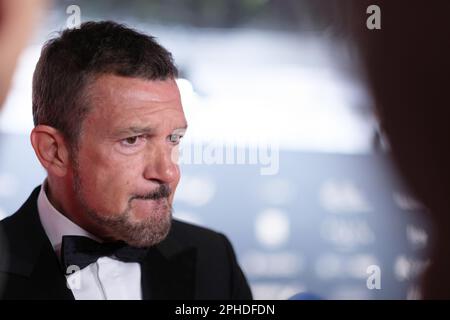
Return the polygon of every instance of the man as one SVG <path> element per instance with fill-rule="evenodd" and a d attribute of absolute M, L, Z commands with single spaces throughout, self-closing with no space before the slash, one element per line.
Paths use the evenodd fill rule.
<path fill-rule="evenodd" d="M 18 212 L 0 223 L 5 238 L 0 249 L 0 281 L 3 285 L 3 298 L 14 299 L 251 299 L 251 292 L 228 240 L 222 234 L 171 219 L 171 208 L 175 190 L 180 178 L 176 157 L 178 145 L 187 127 L 176 82 L 177 71 L 170 54 L 152 38 L 112 22 L 87 22 L 79 29 L 67 30 L 44 46 L 33 77 L 33 112 L 35 127 L 31 134 L 31 143 L 39 160 L 47 172 L 47 178 L 41 187 L 36 188 Z"/>

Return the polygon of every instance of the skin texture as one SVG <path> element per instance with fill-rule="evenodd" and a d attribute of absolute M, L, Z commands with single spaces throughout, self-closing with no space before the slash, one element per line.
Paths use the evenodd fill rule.
<path fill-rule="evenodd" d="M 51 203 L 61 212 L 78 225 L 103 240 L 121 240 L 135 246 L 150 246 L 163 240 L 170 228 L 171 210 L 174 194 L 180 178 L 180 172 L 176 160 L 178 144 L 187 126 L 181 103 L 178 87 L 173 79 L 162 81 L 154 81 L 110 75 L 100 75 L 86 90 L 90 104 L 90 109 L 83 123 L 78 143 L 73 152 L 61 133 L 51 127 L 39 125 L 32 131 L 31 140 L 36 153 L 48 173 L 48 192 Z"/>

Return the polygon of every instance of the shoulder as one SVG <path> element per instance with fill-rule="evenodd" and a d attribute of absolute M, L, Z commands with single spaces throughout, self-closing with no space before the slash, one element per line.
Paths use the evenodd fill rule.
<path fill-rule="evenodd" d="M 197 261 L 200 268 L 205 267 L 205 272 L 219 271 L 224 277 L 227 272 L 232 272 L 237 266 L 237 259 L 232 245 L 226 236 L 219 232 L 207 228 L 176 220 L 174 220 L 171 231 L 168 236 L 168 241 L 177 243 L 181 251 L 191 248 L 195 248 L 197 255 Z"/>
<path fill-rule="evenodd" d="M 209 228 L 174 219 L 172 223 L 172 227 L 171 232 L 175 237 L 189 241 L 203 241 L 207 239 L 212 240 L 224 237 L 223 234 Z"/>
<path fill-rule="evenodd" d="M 40 247 L 46 237 L 38 216 L 36 201 L 39 188 L 36 188 L 17 212 L 6 218 L 0 221 L 0 271 L 11 270 L 9 269 L 24 270 L 25 262 L 35 257 L 39 252 Z"/>
<path fill-rule="evenodd" d="M 186 249 L 193 246 L 197 251 L 196 258 L 197 274 L 201 276 L 197 283 L 199 297 L 222 299 L 252 299 L 252 294 L 246 279 L 239 265 L 233 248 L 227 237 L 221 233 L 210 229 L 179 221 L 174 219 L 171 231 L 168 238 L 174 240 Z M 217 288 L 222 288 L 219 292 Z M 214 284 L 213 288 L 210 287 Z"/>
<path fill-rule="evenodd" d="M 37 196 L 40 189 L 37 187 L 31 194 L 29 197 L 16 212 L 0 221 L 0 238 L 4 241 L 11 241 L 17 244 L 17 242 L 22 242 L 21 240 L 30 238 L 30 236 L 35 236 L 40 224 L 37 211 Z"/>
<path fill-rule="evenodd" d="M 174 219 L 172 224 L 172 228 L 169 234 L 169 236 L 185 246 L 191 246 L 206 250 L 228 250 L 231 245 L 229 241 L 225 235 L 221 233 L 208 228 L 181 221 Z"/>
<path fill-rule="evenodd" d="M 11 229 L 27 227 L 36 222 L 37 214 L 37 201 L 38 195 L 40 191 L 40 186 L 37 186 L 32 192 L 28 198 L 15 213 L 5 218 L 0 221 L 0 227 L 6 230 Z"/>
<path fill-rule="evenodd" d="M 174 241 L 183 248 L 195 248 L 197 251 L 197 257 L 200 261 L 205 260 L 209 261 L 208 264 L 215 263 L 220 263 L 223 265 L 226 260 L 228 265 L 232 265 L 236 263 L 236 256 L 232 245 L 228 238 L 224 234 L 205 227 L 195 225 L 177 220 L 173 220 L 172 228 L 168 236 L 169 241 Z"/>

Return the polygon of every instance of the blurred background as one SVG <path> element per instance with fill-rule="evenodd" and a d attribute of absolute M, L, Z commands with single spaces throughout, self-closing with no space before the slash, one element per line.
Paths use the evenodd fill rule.
<path fill-rule="evenodd" d="M 179 85 L 189 128 L 182 147 L 182 178 L 175 199 L 174 216 L 225 233 L 231 240 L 256 299 L 286 299 L 298 292 L 312 292 L 326 299 L 419 299 L 418 280 L 428 261 L 428 250 L 432 240 L 430 223 L 424 218 L 422 206 L 411 196 L 396 174 L 389 159 L 389 146 L 385 143 L 372 110 L 372 102 L 358 73 L 358 58 L 346 37 L 341 35 L 336 21 L 344 0 L 170 0 L 88 1 L 52 1 L 45 19 L 21 57 L 11 90 L 0 115 L 0 220 L 15 212 L 45 176 L 31 148 L 29 133 L 33 126 L 31 110 L 31 79 L 43 43 L 75 20 L 79 8 L 81 22 L 108 19 L 123 23 L 152 35 L 173 54 L 180 71 Z M 381 270 L 381 289 L 368 289 L 367 282 L 374 264 Z"/>

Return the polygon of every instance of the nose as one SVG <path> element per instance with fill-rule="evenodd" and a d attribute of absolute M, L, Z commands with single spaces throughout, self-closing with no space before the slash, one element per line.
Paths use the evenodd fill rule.
<path fill-rule="evenodd" d="M 152 180 L 159 183 L 169 184 L 178 181 L 180 176 L 179 167 L 174 161 L 172 155 L 172 148 L 163 145 L 163 146 L 154 147 L 152 151 L 146 160 L 146 166 L 144 172 L 144 178 L 148 180 Z"/>

